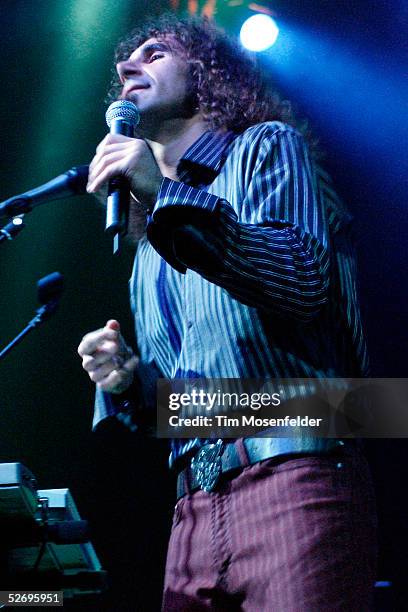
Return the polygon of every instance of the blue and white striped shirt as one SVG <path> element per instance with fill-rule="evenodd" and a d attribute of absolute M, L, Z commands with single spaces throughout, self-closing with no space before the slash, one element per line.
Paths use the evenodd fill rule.
<path fill-rule="evenodd" d="M 147 235 L 139 242 L 130 286 L 131 300 L 141 361 L 140 382 L 153 406 L 152 371 L 162 378 L 286 378 L 357 377 L 367 374 L 367 358 L 357 298 L 355 260 L 350 238 L 351 217 L 334 192 L 329 178 L 312 160 L 302 136 L 293 128 L 278 121 L 254 125 L 239 135 L 207 132 L 185 153 L 178 166 L 179 183 L 164 177 L 147 229 Z M 199 440 L 173 442 L 172 460 L 199 444 Z M 113 410 L 106 406 L 107 394 L 99 394 L 95 422 Z"/>

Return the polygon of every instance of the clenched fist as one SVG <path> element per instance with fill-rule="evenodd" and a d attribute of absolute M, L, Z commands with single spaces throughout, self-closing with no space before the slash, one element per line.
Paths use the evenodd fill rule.
<path fill-rule="evenodd" d="M 103 328 L 86 334 L 78 347 L 78 352 L 82 359 L 82 365 L 92 381 L 96 383 L 101 390 L 115 394 L 120 394 L 127 390 L 132 384 L 135 370 L 139 359 L 134 355 L 132 350 L 125 342 L 120 332 L 120 323 L 115 320 L 109 320 Z"/>

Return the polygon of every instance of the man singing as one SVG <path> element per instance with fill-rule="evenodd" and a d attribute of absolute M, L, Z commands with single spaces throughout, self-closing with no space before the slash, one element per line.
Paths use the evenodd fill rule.
<path fill-rule="evenodd" d="M 110 95 L 136 103 L 141 116 L 136 138 L 108 134 L 99 145 L 90 167 L 88 191 L 97 194 L 112 177 L 125 176 L 131 189 L 129 233 L 138 243 L 130 289 L 139 356 L 135 356 L 121 335 L 119 321 L 109 320 L 103 328 L 85 335 L 78 349 L 84 368 L 97 387 L 95 424 L 112 413 L 134 428 L 147 410 L 154 410 L 156 378 L 314 378 L 363 376 L 368 368 L 356 291 L 355 264 L 349 237 L 351 217 L 336 196 L 326 174 L 318 166 L 287 105 L 263 87 L 258 70 L 241 48 L 207 21 L 164 17 L 132 33 L 117 49 L 117 79 Z M 179 475 L 176 505 L 167 558 L 163 610 L 221 610 L 270 611 L 369 610 L 375 574 L 375 520 L 367 465 L 355 445 L 324 438 L 247 438 L 220 442 L 222 473 L 210 492 L 200 488 L 190 462 L 208 443 L 202 439 L 173 441 L 170 462 Z"/>

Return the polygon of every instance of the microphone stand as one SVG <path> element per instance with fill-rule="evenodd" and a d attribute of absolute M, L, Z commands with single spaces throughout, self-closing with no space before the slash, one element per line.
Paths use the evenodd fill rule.
<path fill-rule="evenodd" d="M 0 360 L 6 356 L 14 347 L 22 341 L 25 336 L 35 328 L 45 321 L 54 313 L 58 306 L 63 288 L 63 278 L 61 274 L 55 272 L 40 280 L 37 285 L 39 300 L 43 305 L 36 310 L 36 315 L 31 319 L 27 325 L 0 353 Z"/>
<path fill-rule="evenodd" d="M 30 212 L 36 207 L 47 202 L 77 195 L 85 194 L 89 168 L 88 166 L 84 165 L 74 167 L 44 184 L 36 188 L 19 195 L 10 198 L 5 201 L 0 203 L 0 217 L 5 216 L 9 218 L 9 222 L 4 227 L 0 229 L 0 243 L 6 239 L 11 240 L 26 226 L 22 220 L 24 214 Z"/>
<path fill-rule="evenodd" d="M 7 240 L 12 240 L 27 226 L 23 221 L 23 215 L 20 216 L 15 216 L 13 219 L 0 229 L 0 242 Z"/>
<path fill-rule="evenodd" d="M 26 335 L 52 315 L 58 306 L 59 300 L 57 300 L 48 303 L 42 306 L 36 311 L 36 315 L 18 335 L 0 352 L 0 359 L 4 358 L 15 346 L 21 342 Z"/>

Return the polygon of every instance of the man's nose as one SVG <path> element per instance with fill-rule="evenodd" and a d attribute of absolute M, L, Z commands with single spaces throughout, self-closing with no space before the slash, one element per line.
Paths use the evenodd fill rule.
<path fill-rule="evenodd" d="M 125 60 L 126 61 L 119 62 L 116 67 L 120 80 L 123 83 L 128 79 L 133 76 L 141 74 L 141 70 L 139 64 L 133 61 Z"/>

